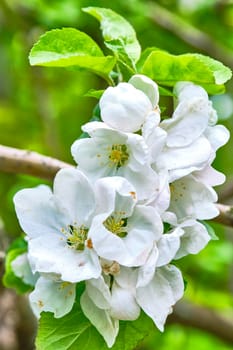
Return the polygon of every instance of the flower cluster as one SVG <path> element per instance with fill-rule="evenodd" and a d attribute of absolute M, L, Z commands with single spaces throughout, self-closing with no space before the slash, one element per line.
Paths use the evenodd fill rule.
<path fill-rule="evenodd" d="M 119 320 L 136 320 L 142 309 L 162 332 L 168 314 L 172 312 L 172 306 L 182 297 L 184 289 L 182 274 L 171 262 L 188 254 L 195 254 L 205 247 L 210 238 L 206 228 L 200 221 L 214 217 L 219 214 L 215 204 L 217 197 L 212 187 L 224 182 L 224 176 L 211 167 L 217 149 L 226 143 L 229 137 L 228 131 L 222 125 L 216 125 L 217 115 L 204 89 L 190 82 L 178 82 L 174 88 L 175 106 L 172 117 L 161 120 L 159 104 L 159 92 L 157 84 L 146 76 L 135 75 L 128 82 L 107 88 L 100 100 L 101 121 L 88 122 L 82 128 L 90 137 L 76 140 L 70 150 L 79 167 L 60 170 L 55 177 L 53 191 L 47 186 L 21 190 L 14 197 L 15 207 L 20 224 L 25 232 L 28 243 L 28 253 L 16 259 L 12 264 L 16 274 L 26 280 L 34 281 L 35 287 L 30 296 L 30 303 L 35 314 L 39 317 L 42 311 L 51 311 L 57 319 L 71 311 L 75 298 L 76 284 L 85 280 L 85 288 L 80 300 L 81 308 L 86 316 L 102 335 L 109 347 L 113 345 L 119 330 Z M 29 265 L 26 270 L 21 267 Z"/>

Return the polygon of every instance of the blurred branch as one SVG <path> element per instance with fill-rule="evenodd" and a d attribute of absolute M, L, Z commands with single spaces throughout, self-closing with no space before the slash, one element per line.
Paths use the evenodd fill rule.
<path fill-rule="evenodd" d="M 221 191 L 218 194 L 218 198 L 220 202 L 224 202 L 232 198 L 233 196 L 233 180 L 225 184 Z"/>
<path fill-rule="evenodd" d="M 150 2 L 147 6 L 148 11 L 145 15 L 158 25 L 170 31 L 180 38 L 185 42 L 194 47 L 222 61 L 227 65 L 233 69 L 233 52 L 223 45 L 213 40 L 212 37 L 198 29 L 176 14 L 155 3 Z"/>
<path fill-rule="evenodd" d="M 212 219 L 214 221 L 223 224 L 223 225 L 233 227 L 233 206 L 221 204 L 218 203 L 217 205 L 217 209 L 218 207 L 220 213 L 216 218 Z"/>
<path fill-rule="evenodd" d="M 233 323 L 219 315 L 218 313 L 210 309 L 192 304 L 184 301 L 183 301 L 176 304 L 174 308 L 174 312 L 169 316 L 168 321 L 170 323 L 178 323 L 190 327 L 194 327 L 212 334 L 216 336 L 224 341 L 233 344 Z"/>
<path fill-rule="evenodd" d="M 53 158 L 41 155 L 37 153 L 26 150 L 21 150 L 5 146 L 0 145 L 0 171 L 12 173 L 26 174 L 35 176 L 43 179 L 52 180 L 59 169 L 66 167 L 71 167 L 72 165 Z"/>

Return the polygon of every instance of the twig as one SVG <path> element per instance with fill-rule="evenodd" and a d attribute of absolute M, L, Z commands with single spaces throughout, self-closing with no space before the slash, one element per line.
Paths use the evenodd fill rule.
<path fill-rule="evenodd" d="M 233 323 L 223 317 L 214 311 L 210 309 L 192 304 L 188 302 L 183 301 L 176 304 L 173 314 L 169 315 L 168 322 L 173 323 L 178 323 L 188 327 L 194 327 L 212 334 L 216 336 L 224 341 L 233 344 Z"/>
<path fill-rule="evenodd" d="M 5 146 L 0 145 L 0 171 L 12 173 L 16 173 L 32 175 L 40 178 L 45 179 L 52 180 L 59 169 L 66 167 L 71 167 L 72 165 L 50 157 L 40 155 L 38 153 L 25 150 L 21 150 Z"/>
<path fill-rule="evenodd" d="M 221 44 L 214 41 L 208 34 L 203 32 L 195 27 L 179 16 L 159 5 L 154 2 L 150 2 L 147 6 L 148 10 L 145 15 L 158 25 L 170 31 L 180 38 L 185 42 L 194 47 L 205 52 L 214 57 L 221 60 L 227 65 L 233 69 L 233 58 L 232 51 L 225 46 Z"/>
<path fill-rule="evenodd" d="M 223 224 L 223 225 L 233 227 L 233 206 L 221 204 L 219 202 L 217 205 L 217 209 L 218 208 L 220 213 L 217 217 L 212 220 L 214 221 Z"/>

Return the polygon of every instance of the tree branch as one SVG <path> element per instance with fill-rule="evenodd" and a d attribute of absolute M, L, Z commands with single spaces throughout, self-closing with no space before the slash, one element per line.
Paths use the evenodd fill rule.
<path fill-rule="evenodd" d="M 12 173 L 18 173 L 30 175 L 38 177 L 43 179 L 52 180 L 59 169 L 67 167 L 71 167 L 72 165 L 53 158 L 41 155 L 37 153 L 26 150 L 21 150 L 5 146 L 0 145 L 0 171 Z"/>
<path fill-rule="evenodd" d="M 233 206 L 221 204 L 219 202 L 217 205 L 217 209 L 218 208 L 220 213 L 216 218 L 212 219 L 214 221 L 224 225 L 227 226 L 233 227 Z"/>
<path fill-rule="evenodd" d="M 174 312 L 169 316 L 168 321 L 170 323 L 178 323 L 190 327 L 194 327 L 212 334 L 216 336 L 224 341 L 233 344 L 233 322 L 230 322 L 230 320 L 226 319 L 214 311 L 210 309 L 203 307 L 195 305 L 185 301 L 180 301 L 174 308 Z"/>

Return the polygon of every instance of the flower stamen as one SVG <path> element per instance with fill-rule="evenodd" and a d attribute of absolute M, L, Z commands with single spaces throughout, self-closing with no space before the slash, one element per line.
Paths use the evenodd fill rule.
<path fill-rule="evenodd" d="M 120 212 L 118 216 L 116 212 L 115 215 L 110 215 L 103 223 L 103 224 L 107 230 L 118 236 L 122 238 L 126 236 L 127 234 L 127 218 L 122 218 L 121 214 Z"/>
<path fill-rule="evenodd" d="M 124 165 L 128 161 L 129 157 L 129 152 L 128 154 L 127 146 L 123 144 L 124 145 L 118 144 L 113 144 L 110 150 L 109 159 L 111 163 L 111 165 L 115 165 L 117 169 Z"/>
<path fill-rule="evenodd" d="M 67 239 L 67 244 L 71 247 L 77 250 L 84 250 L 85 246 L 85 242 L 87 238 L 88 230 L 84 225 L 79 226 L 73 225 L 69 225 L 68 224 L 67 229 L 68 230 L 62 229 L 62 232 L 66 235 Z"/>

